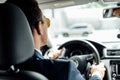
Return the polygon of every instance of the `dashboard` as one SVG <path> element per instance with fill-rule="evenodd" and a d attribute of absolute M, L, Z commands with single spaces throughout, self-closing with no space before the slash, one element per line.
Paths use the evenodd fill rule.
<path fill-rule="evenodd" d="M 99 52 L 101 60 L 105 65 L 107 70 L 108 69 L 110 69 L 106 71 L 106 75 L 104 80 L 120 80 L 120 42 L 119 41 L 115 42 L 103 42 L 102 44 L 92 41 L 90 41 L 97 49 Z"/>
<path fill-rule="evenodd" d="M 109 41 L 99 42 L 91 40 L 84 39 L 86 40 L 93 44 L 95 46 L 99 53 L 100 58 L 100 62 L 101 60 L 105 65 L 106 69 L 106 73 L 104 79 L 102 80 L 120 80 L 120 43 L 119 39 L 118 41 Z M 91 48 L 86 45 L 85 47 L 85 44 L 78 43 L 80 44 L 77 43 L 82 40 L 80 39 L 81 40 L 77 40 L 75 41 L 79 41 L 76 43 L 77 42 L 70 44 L 68 44 L 64 47 L 68 48 L 66 50 L 67 54 L 68 52 L 69 54 L 64 55 L 68 57 L 66 58 L 69 58 L 76 55 L 92 54 L 93 51 L 90 49 Z M 70 40 L 70 41 L 74 41 L 74 40 Z M 67 41 L 69 42 L 69 40 Z"/>

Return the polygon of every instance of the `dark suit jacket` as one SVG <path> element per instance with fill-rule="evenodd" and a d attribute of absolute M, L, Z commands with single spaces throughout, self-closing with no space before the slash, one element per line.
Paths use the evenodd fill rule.
<path fill-rule="evenodd" d="M 73 61 L 63 60 L 62 59 L 58 60 L 44 59 L 44 58 L 39 52 L 35 50 L 34 56 L 25 62 L 15 66 L 21 69 L 30 70 L 31 70 L 39 72 L 44 75 L 50 80 L 84 80 L 84 79 L 81 75 L 79 71 L 78 71 L 76 66 L 74 62 Z M 100 78 L 96 76 L 94 76 L 90 79 L 93 80 L 100 80 Z"/>

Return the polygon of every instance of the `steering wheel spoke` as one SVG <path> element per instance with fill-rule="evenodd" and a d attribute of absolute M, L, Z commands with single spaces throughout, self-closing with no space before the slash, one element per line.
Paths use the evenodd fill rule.
<path fill-rule="evenodd" d="M 93 61 L 94 57 L 94 54 L 88 54 L 86 57 L 87 62 Z"/>

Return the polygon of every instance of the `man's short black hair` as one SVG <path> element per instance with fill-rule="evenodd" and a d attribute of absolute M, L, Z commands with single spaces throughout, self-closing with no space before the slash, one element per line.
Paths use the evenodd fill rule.
<path fill-rule="evenodd" d="M 38 23 L 38 21 L 43 21 L 42 18 L 42 13 L 41 9 L 40 9 L 37 1 L 35 0 L 7 0 L 6 2 L 12 3 L 13 4 L 19 7 L 19 9 L 20 7 L 22 11 L 23 11 L 27 18 L 31 28 L 32 30 L 32 27 L 38 27 L 36 26 Z M 19 16 L 19 15 L 18 14 L 18 16 Z"/>

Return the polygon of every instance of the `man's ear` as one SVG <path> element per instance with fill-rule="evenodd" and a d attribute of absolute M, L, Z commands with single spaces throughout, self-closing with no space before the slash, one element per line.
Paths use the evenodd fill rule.
<path fill-rule="evenodd" d="M 43 23 L 40 21 L 39 20 L 37 27 L 37 33 L 39 34 L 43 34 L 43 25 L 42 27 Z"/>

